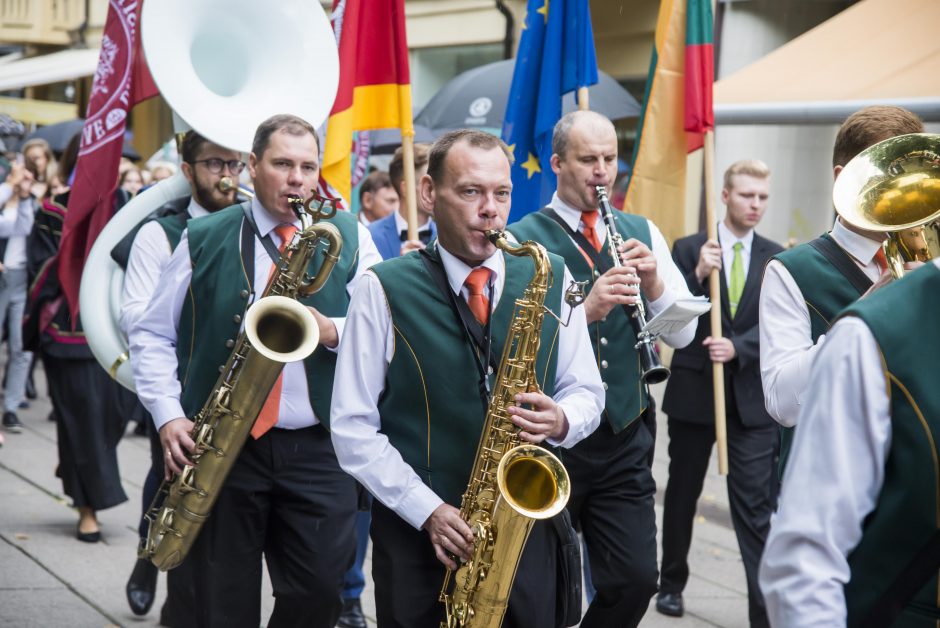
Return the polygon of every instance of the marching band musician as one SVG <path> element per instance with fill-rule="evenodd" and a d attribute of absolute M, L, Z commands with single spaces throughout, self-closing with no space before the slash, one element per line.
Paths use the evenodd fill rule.
<path fill-rule="evenodd" d="M 692 298 L 684 279 L 672 260 L 668 245 L 657 227 L 647 219 L 616 212 L 624 243 L 620 253 L 624 265 L 601 273 L 593 268 L 592 254 L 610 258 L 605 229 L 599 215 L 595 186 L 612 186 L 617 168 L 617 139 L 613 124 L 596 112 L 578 111 L 565 114 L 554 127 L 551 164 L 558 178 L 558 188 L 548 208 L 529 215 L 508 228 L 518 240 L 536 239 L 552 252 L 562 255 L 576 280 L 591 281 L 584 307 L 592 343 L 608 397 L 600 427 L 588 438 L 563 454 L 563 461 L 571 476 L 572 494 L 569 506 L 573 519 L 579 520 L 588 552 L 591 578 L 597 592 L 581 624 L 582 628 L 636 626 L 648 608 L 649 600 L 658 588 L 654 502 L 655 486 L 651 470 L 655 431 L 655 417 L 646 387 L 640 381 L 635 337 L 621 306 L 635 303 L 640 287 L 649 303 L 649 315 L 655 315 L 679 298 Z M 666 343 L 679 348 L 691 343 L 697 325 L 694 319 L 680 331 L 662 338 Z M 580 233 L 588 250 L 575 242 Z"/>
<path fill-rule="evenodd" d="M 327 430 L 336 348 L 342 336 L 349 296 L 366 268 L 380 259 L 368 233 L 350 213 L 339 213 L 331 219 L 345 241 L 340 258 L 323 288 L 304 302 L 318 322 L 321 346 L 304 361 L 287 364 L 252 429 L 188 558 L 193 571 L 200 626 L 258 626 L 261 621 L 261 558 L 264 553 L 276 600 L 269 626 L 314 626 L 333 628 L 340 611 L 340 585 L 354 554 L 353 525 L 357 499 L 354 481 L 338 467 Z M 251 204 L 236 205 L 187 224 L 148 309 L 131 331 L 130 348 L 139 397 L 152 415 L 164 446 L 167 477 L 180 471 L 193 447 L 191 419 L 205 402 L 238 334 L 246 308 L 268 283 L 277 249 L 290 242 L 300 223 L 290 206 L 290 197 L 304 197 L 317 186 L 319 143 L 314 127 L 294 115 L 277 115 L 261 123 L 256 132 L 248 165 L 256 194 Z"/>
<path fill-rule="evenodd" d="M 936 443 L 940 435 L 940 398 L 936 384 L 936 357 L 940 351 L 940 329 L 935 320 L 940 301 L 940 260 L 935 259 L 847 308 L 830 330 L 812 365 L 806 397 L 794 439 L 791 460 L 782 489 L 780 510 L 773 522 L 761 565 L 760 580 L 772 626 L 935 626 L 940 620 L 940 606 L 937 599 L 937 546 Z"/>
<path fill-rule="evenodd" d="M 509 149 L 497 138 L 478 131 L 460 130 L 446 134 L 432 146 L 427 174 L 420 181 L 420 202 L 434 209 L 439 239 L 424 252 L 413 252 L 373 267 L 353 296 L 338 362 L 331 424 L 333 440 L 341 465 L 374 494 L 372 537 L 378 623 L 382 628 L 436 626 L 445 616 L 438 598 L 446 567 L 456 568 L 455 558 L 468 559 L 474 535 L 460 515 L 461 494 L 467 486 L 486 411 L 488 385 L 495 385 L 486 355 L 501 356 L 514 306 L 532 277 L 532 263 L 499 252 L 483 233 L 504 227 L 510 206 L 511 181 Z M 597 368 L 591 355 L 583 311 L 563 304 L 560 292 L 571 280 L 559 257 L 552 257 L 554 287 L 548 291 L 545 306 L 569 323 L 559 329 L 555 319 L 545 314 L 537 366 L 542 393 L 519 394 L 510 413 L 523 441 L 569 447 L 586 437 L 596 427 L 604 396 Z M 549 521 L 536 522 L 520 561 L 503 626 L 555 626 L 556 541 Z"/>
<path fill-rule="evenodd" d="M 891 280 L 881 246 L 887 234 L 865 231 L 837 218 L 830 232 L 813 241 L 780 253 L 768 263 L 764 275 L 759 303 L 760 355 L 762 385 L 768 413 L 782 425 L 780 450 L 779 477 L 783 478 L 797 417 L 809 388 L 811 365 L 836 314 L 868 291 Z M 834 179 L 852 158 L 873 144 L 898 135 L 923 132 L 923 123 L 916 115 L 901 107 L 877 105 L 864 108 L 848 117 L 838 131 L 833 152 Z"/>
<path fill-rule="evenodd" d="M 182 171 L 190 185 L 191 195 L 175 199 L 157 209 L 139 229 L 131 232 L 113 254 L 126 269 L 124 282 L 120 323 L 123 334 L 128 337 L 133 326 L 145 312 L 163 271 L 179 241 L 188 220 L 207 215 L 236 203 L 236 187 L 222 191 L 218 185 L 225 176 L 235 181 L 245 166 L 242 153 L 215 144 L 191 129 L 185 135 L 181 144 Z M 189 625 L 192 620 L 194 605 L 188 561 L 167 573 L 167 599 L 161 612 L 161 625 L 177 627 Z M 135 614 L 143 615 L 148 612 L 155 598 L 157 568 L 150 560 L 138 559 L 126 587 L 128 603 Z M 146 513 L 164 475 L 163 452 L 159 435 L 151 423 L 149 433 L 152 465 L 144 485 L 143 508 Z M 139 530 L 142 539 L 147 536 L 147 521 L 142 515 Z"/>

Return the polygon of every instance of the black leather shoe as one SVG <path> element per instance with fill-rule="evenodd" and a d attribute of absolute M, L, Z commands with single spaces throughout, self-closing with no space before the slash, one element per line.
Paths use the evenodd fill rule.
<path fill-rule="evenodd" d="M 157 567 L 147 560 L 138 559 L 126 586 L 126 595 L 129 606 L 134 614 L 140 616 L 147 614 L 154 603 L 158 572 Z"/>
<path fill-rule="evenodd" d="M 3 412 L 2 421 L 3 427 L 8 431 L 14 433 L 18 433 L 22 431 L 22 425 L 14 412 L 10 411 Z"/>
<path fill-rule="evenodd" d="M 99 531 L 84 533 L 77 529 L 76 532 L 76 537 L 79 541 L 87 543 L 98 543 L 101 539 L 101 535 Z"/>
<path fill-rule="evenodd" d="M 358 598 L 354 599 L 343 599 L 343 608 L 337 624 L 337 628 L 367 628 L 366 620 L 361 608 L 360 600 Z"/>
<path fill-rule="evenodd" d="M 669 616 L 676 617 L 682 617 L 684 613 L 683 599 L 681 593 L 660 593 L 657 595 L 656 608 L 659 613 Z"/>

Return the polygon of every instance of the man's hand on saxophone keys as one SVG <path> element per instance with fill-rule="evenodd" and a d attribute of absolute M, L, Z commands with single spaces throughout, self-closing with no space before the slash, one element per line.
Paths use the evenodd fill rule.
<path fill-rule="evenodd" d="M 162 426 L 159 431 L 160 440 L 164 453 L 164 479 L 170 481 L 174 475 L 180 473 L 186 464 L 192 464 L 187 452 L 192 453 L 195 448 L 195 444 L 190 435 L 194 426 L 194 422 L 184 417 L 180 417 L 169 421 Z"/>
<path fill-rule="evenodd" d="M 634 305 L 639 294 L 641 281 L 632 266 L 621 266 L 609 270 L 597 279 L 584 302 L 585 313 L 588 324 L 593 323 L 607 316 L 612 309 L 619 305 Z"/>
<path fill-rule="evenodd" d="M 563 441 L 568 431 L 568 422 L 563 410 L 554 401 L 551 397 L 539 392 L 519 393 L 515 397 L 516 406 L 508 406 L 507 411 L 512 417 L 512 422 L 522 430 L 519 434 L 520 439 L 529 443 L 538 444 L 547 438 L 551 438 L 556 441 Z M 524 408 L 521 404 L 528 404 L 530 409 Z"/>
<path fill-rule="evenodd" d="M 469 560 L 473 548 L 474 538 L 471 528 L 460 516 L 460 510 L 446 503 L 443 503 L 435 509 L 422 526 L 429 534 L 437 559 L 449 569 L 454 570 L 458 567 L 454 557 Z"/>

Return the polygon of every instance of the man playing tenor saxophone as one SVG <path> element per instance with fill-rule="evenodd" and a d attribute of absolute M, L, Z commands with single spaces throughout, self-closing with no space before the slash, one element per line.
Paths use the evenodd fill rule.
<path fill-rule="evenodd" d="M 329 417 L 336 348 L 342 336 L 349 295 L 367 267 L 381 259 L 367 231 L 349 213 L 339 213 L 330 219 L 343 238 L 342 252 L 325 285 L 312 296 L 301 299 L 316 319 L 321 345 L 306 360 L 286 364 L 228 476 L 187 560 L 193 571 L 199 626 L 256 627 L 261 624 L 261 557 L 265 557 L 276 600 L 268 626 L 311 626 L 333 628 L 341 609 L 340 585 L 354 554 L 353 525 L 357 502 L 354 482 L 338 466 L 326 427 Z M 289 198 L 306 198 L 316 186 L 319 167 L 317 134 L 309 123 L 292 115 L 277 115 L 261 123 L 256 132 L 248 165 L 256 195 L 252 202 L 232 206 L 187 224 L 146 313 L 132 330 L 129 341 L 137 390 L 160 432 L 168 475 L 179 473 L 194 448 L 191 417 L 202 407 L 238 338 L 247 307 L 265 290 L 280 250 L 290 243 L 300 223 Z M 312 275 L 320 255 L 307 268 Z"/>
<path fill-rule="evenodd" d="M 338 360 L 331 424 L 333 441 L 340 464 L 376 497 L 373 507 L 373 565 L 378 623 L 385 628 L 437 627 L 446 613 L 439 596 L 446 569 L 470 557 L 475 536 L 458 510 L 471 473 L 490 399 L 505 383 L 495 376 L 490 355 L 501 356 L 518 306 L 533 277 L 533 262 L 498 250 L 485 232 L 503 229 L 511 204 L 510 154 L 505 144 L 489 134 L 461 129 L 442 136 L 431 149 L 428 172 L 418 184 L 422 202 L 434 209 L 439 238 L 423 252 L 416 251 L 373 267 L 353 296 Z M 583 311 L 563 303 L 562 293 L 571 280 L 559 257 L 547 255 L 553 279 L 544 295 L 544 307 L 568 323 L 565 327 L 546 312 L 534 361 L 539 392 L 519 393 L 506 410 L 522 441 L 570 447 L 595 429 L 605 396 L 590 347 Z M 537 628 L 555 626 L 556 538 L 551 523 L 537 520 L 521 556 L 494 556 L 494 570 L 501 559 L 519 563 L 503 626 Z"/>

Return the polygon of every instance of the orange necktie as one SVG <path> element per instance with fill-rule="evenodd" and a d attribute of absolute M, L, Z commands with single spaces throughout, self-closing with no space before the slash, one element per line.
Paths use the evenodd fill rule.
<path fill-rule="evenodd" d="M 469 308 L 476 318 L 482 325 L 486 325 L 488 321 L 490 304 L 488 298 L 483 291 L 489 280 L 491 272 L 489 268 L 479 267 L 472 270 L 465 281 L 468 291 L 468 296 L 467 301 Z"/>
<path fill-rule="evenodd" d="M 888 268 L 887 260 L 883 248 L 879 248 L 876 253 L 873 259 L 878 266 L 881 272 L 885 272 Z"/>
<path fill-rule="evenodd" d="M 252 437 L 258 439 L 277 423 L 279 416 L 279 409 L 283 380 L 283 370 L 276 381 L 251 430 Z M 283 252 L 292 239 L 298 229 L 293 224 L 277 225 L 274 230 L 281 239 L 280 251 Z M 277 260 L 274 260 L 269 275 L 269 282 L 277 266 Z"/>
<path fill-rule="evenodd" d="M 601 251 L 601 244 L 596 232 L 595 228 L 598 217 L 598 211 L 582 211 L 581 215 L 581 219 L 584 225 L 583 234 L 588 241 L 595 249 L 597 251 Z"/>

